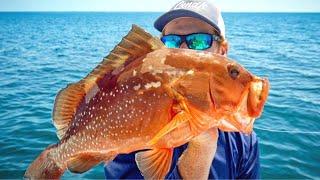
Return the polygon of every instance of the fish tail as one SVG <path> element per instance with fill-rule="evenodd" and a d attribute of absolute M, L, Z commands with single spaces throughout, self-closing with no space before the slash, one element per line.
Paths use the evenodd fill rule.
<path fill-rule="evenodd" d="M 33 179 L 58 179 L 64 173 L 65 169 L 66 168 L 59 167 L 55 161 L 51 158 L 50 157 L 50 153 L 53 149 L 55 145 L 54 146 L 50 146 L 39 155 L 32 163 L 28 168 L 25 173 L 24 176 L 24 178 Z"/>

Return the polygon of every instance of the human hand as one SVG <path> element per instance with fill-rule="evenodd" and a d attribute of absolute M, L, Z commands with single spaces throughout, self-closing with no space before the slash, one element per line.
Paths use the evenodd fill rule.
<path fill-rule="evenodd" d="M 212 128 L 205 132 L 204 132 L 191 140 L 188 145 L 188 147 L 181 156 L 178 161 L 178 168 L 181 175 L 183 179 L 208 179 L 209 171 L 217 148 L 218 132 L 217 128 Z"/>

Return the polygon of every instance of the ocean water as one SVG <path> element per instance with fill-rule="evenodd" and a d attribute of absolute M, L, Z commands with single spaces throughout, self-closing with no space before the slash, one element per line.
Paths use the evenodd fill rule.
<path fill-rule="evenodd" d="M 57 142 L 55 129 L 51 121 L 54 100 L 57 92 L 68 84 L 79 80 L 89 73 L 102 59 L 121 39 L 131 27 L 133 23 L 141 26 L 154 35 L 160 35 L 151 24 L 161 13 L 0 13 L 0 178 L 21 178 L 30 162 L 47 146 Z M 260 144 L 261 168 L 262 178 L 320 178 L 320 30 L 320 14 L 292 14 L 280 13 L 276 14 L 250 13 L 224 13 L 224 17 L 230 46 L 229 56 L 235 59 L 255 74 L 269 78 L 271 85 L 270 95 L 262 117 L 256 121 L 255 128 Z M 63 178 L 104 178 L 103 166 L 100 165 L 81 175 L 69 173 L 64 174 Z"/>

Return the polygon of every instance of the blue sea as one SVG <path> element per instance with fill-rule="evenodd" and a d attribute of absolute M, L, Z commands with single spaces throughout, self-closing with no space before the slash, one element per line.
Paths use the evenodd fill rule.
<path fill-rule="evenodd" d="M 52 112 L 54 100 L 57 92 L 69 83 L 75 82 L 86 76 L 121 39 L 129 30 L 132 24 L 137 24 L 156 36 L 160 35 L 153 27 L 153 21 L 162 13 L 0 13 L 0 166 L 0 178 L 21 178 L 30 162 L 34 160 L 39 153 L 49 145 L 58 141 L 52 121 Z M 229 56 L 239 62 L 252 72 L 260 76 L 269 78 L 271 85 L 270 95 L 261 118 L 256 121 L 255 128 L 260 144 L 261 170 L 261 178 L 301 178 L 320 179 L 320 14 L 302 13 L 224 13 L 224 17 L 230 46 Z M 104 178 L 103 164 L 81 175 L 66 173 L 62 178 Z"/>

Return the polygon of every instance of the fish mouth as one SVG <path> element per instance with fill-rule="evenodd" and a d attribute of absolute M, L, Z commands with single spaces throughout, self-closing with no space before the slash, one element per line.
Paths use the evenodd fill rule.
<path fill-rule="evenodd" d="M 246 93 L 241 99 L 240 103 L 235 113 L 233 113 L 223 116 L 218 122 L 218 128 L 223 131 L 228 132 L 240 132 L 248 134 L 252 132 L 253 125 L 255 118 L 249 117 L 248 114 L 247 109 L 247 105 L 248 93 Z M 215 109 L 219 109 L 219 105 L 215 99 L 214 95 L 212 94 L 211 87 L 212 84 L 209 81 L 209 92 L 211 101 L 215 108 Z"/>
<path fill-rule="evenodd" d="M 269 92 L 269 82 L 267 79 L 263 79 L 256 77 L 249 85 L 246 92 L 241 99 L 239 105 L 234 112 L 230 112 L 230 114 L 226 115 L 220 119 L 219 129 L 229 132 L 241 132 L 246 134 L 250 134 L 253 130 L 253 125 L 255 121 L 261 114 Z M 214 98 L 213 99 L 211 95 L 211 99 L 213 103 Z"/>
<path fill-rule="evenodd" d="M 253 82 L 251 82 L 249 89 L 248 98 L 247 100 L 248 114 L 252 117 L 258 118 L 261 114 L 264 106 L 266 102 L 269 92 L 269 83 L 268 79 L 255 77 Z"/>
<path fill-rule="evenodd" d="M 239 106 L 238 106 L 236 111 L 232 112 L 231 112 L 225 116 L 220 120 L 220 124 L 219 128 L 224 131 L 231 132 L 240 132 L 244 133 L 249 134 L 251 133 L 253 129 L 253 125 L 256 118 L 249 115 L 247 104 L 249 93 L 246 93 L 241 100 Z"/>
<path fill-rule="evenodd" d="M 254 80 L 250 83 L 248 88 L 248 92 L 241 102 L 237 112 L 235 113 L 229 118 L 232 123 L 239 131 L 244 133 L 249 134 L 253 131 L 253 125 L 256 119 L 260 117 L 263 111 L 263 108 L 266 102 L 269 92 L 269 83 L 268 79 L 264 78 L 254 77 Z"/>

